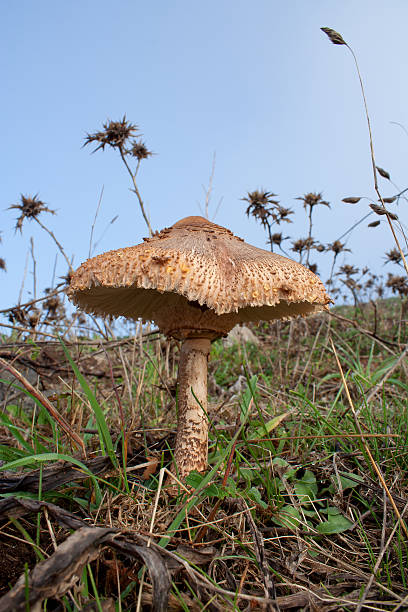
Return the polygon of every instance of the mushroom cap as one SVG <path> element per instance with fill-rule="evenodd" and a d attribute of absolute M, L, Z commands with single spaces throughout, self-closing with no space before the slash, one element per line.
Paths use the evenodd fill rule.
<path fill-rule="evenodd" d="M 154 321 L 163 332 L 174 337 L 217 337 L 226 334 L 235 324 L 252 321 L 291 318 L 299 315 L 304 316 L 326 309 L 331 300 L 319 278 L 304 266 L 280 255 L 249 245 L 226 228 L 215 224 L 202 217 L 192 216 L 181 220 L 138 245 L 107 252 L 87 260 L 76 270 L 71 279 L 68 295 L 73 302 L 88 313 L 117 316 Z"/>

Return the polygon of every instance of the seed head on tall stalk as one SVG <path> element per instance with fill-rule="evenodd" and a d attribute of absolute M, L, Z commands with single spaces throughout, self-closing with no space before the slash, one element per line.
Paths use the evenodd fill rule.
<path fill-rule="evenodd" d="M 100 149 L 104 150 L 105 146 L 109 146 L 118 151 L 124 165 L 131 178 L 133 186 L 131 190 L 134 192 L 138 200 L 142 215 L 149 231 L 149 236 L 153 236 L 153 233 L 143 200 L 137 184 L 136 179 L 140 166 L 142 160 L 154 155 L 140 138 L 134 138 L 138 133 L 138 127 L 127 120 L 125 115 L 120 121 L 113 121 L 109 120 L 103 124 L 103 130 L 92 134 L 87 134 L 84 146 L 95 142 L 97 145 L 93 152 L 95 152 Z M 136 160 L 136 165 L 133 170 L 131 166 L 132 160 Z"/>
<path fill-rule="evenodd" d="M 324 205 L 330 208 L 330 204 L 326 201 L 322 199 L 322 193 L 313 193 L 311 192 L 295 199 L 301 200 L 307 213 L 309 221 L 309 231 L 307 240 L 306 251 L 306 265 L 309 265 L 310 252 L 314 245 L 314 242 L 312 238 L 313 219 L 312 219 L 315 206 L 320 205 Z"/>
<path fill-rule="evenodd" d="M 322 27 L 321 29 L 328 37 L 333 44 L 344 46 L 349 50 L 353 58 L 355 65 L 360 85 L 368 129 L 371 161 L 374 181 L 374 188 L 383 209 L 383 213 L 386 217 L 395 242 L 400 253 L 401 257 L 406 272 L 408 275 L 408 264 L 405 257 L 396 234 L 392 221 L 392 216 L 386 209 L 384 199 L 380 192 L 378 185 L 378 174 L 384 178 L 389 180 L 390 176 L 388 172 L 376 165 L 373 142 L 370 118 L 362 79 L 356 55 L 350 46 L 338 32 L 328 27 Z"/>
<path fill-rule="evenodd" d="M 281 234 L 272 234 L 272 226 L 275 224 L 279 225 L 283 222 L 291 223 L 289 216 L 293 214 L 293 210 L 281 206 L 278 200 L 275 200 L 276 194 L 266 191 L 256 190 L 252 192 L 248 192 L 246 197 L 241 200 L 248 202 L 248 206 L 246 210 L 246 215 L 252 217 L 261 223 L 262 227 L 268 232 L 268 242 L 271 252 L 273 252 L 273 245 L 277 244 L 282 251 L 281 243 L 284 239 Z"/>

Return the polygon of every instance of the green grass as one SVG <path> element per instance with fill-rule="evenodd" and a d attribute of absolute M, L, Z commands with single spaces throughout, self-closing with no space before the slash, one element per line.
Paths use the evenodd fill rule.
<path fill-rule="evenodd" d="M 263 577 L 249 520 L 236 500 L 245 500 L 263 542 L 266 562 L 280 598 L 313 587 L 320 597 L 340 609 L 355 609 L 358 591 L 363 592 L 382 553 L 367 600 L 378 610 L 391 610 L 405 597 L 408 577 L 407 539 L 403 527 L 398 525 L 386 551 L 384 547 L 397 519 L 368 454 L 367 447 L 381 472 L 401 514 L 408 497 L 408 386 L 404 366 L 396 368 L 373 399 L 367 403 L 370 392 L 396 363 L 399 351 L 387 352 L 377 341 L 340 322 L 320 317 L 293 324 L 265 325 L 256 330 L 262 344 L 225 348 L 221 340 L 213 344 L 209 376 L 217 385 L 209 406 L 210 427 L 209 472 L 189 475 L 188 490 L 169 497 L 164 486 L 158 491 L 160 467 L 170 466 L 172 440 L 169 434 L 176 421 L 176 398 L 170 391 L 175 381 L 178 347 L 172 342 L 170 362 L 158 340 L 146 342 L 134 362 L 134 371 L 128 371 L 131 354 L 123 361 L 113 349 L 110 353 L 124 416 L 124 429 L 110 379 L 93 379 L 82 375 L 75 351 L 63 349 L 73 371 L 59 397 L 58 409 L 86 443 L 88 458 L 106 454 L 111 460 L 111 470 L 100 476 L 90 473 L 83 458 L 72 452 L 70 441 L 43 408 L 29 408 L 14 400 L 1 415 L 2 442 L 0 452 L 4 470 L 20 473 L 60 462 L 72 464 L 84 472 L 84 479 L 50 491 L 2 493 L 2 499 L 15 495 L 52 502 L 97 525 L 110 525 L 139 533 L 149 533 L 157 494 L 158 500 L 153 523 L 153 541 L 172 552 L 181 544 L 199 552 L 204 548 L 214 551 L 207 562 L 200 563 L 186 552 L 191 571 L 208 583 L 204 593 L 186 570 L 173 575 L 170 604 L 176 609 L 204 609 L 209 600 L 223 609 L 242 610 L 246 601 L 239 596 L 264 597 Z M 133 610 L 140 588 L 141 562 L 129 564 L 125 557 L 106 551 L 81 574 L 82 590 L 75 590 L 75 606 L 93 602 L 100 610 L 105 598 L 113 598 L 116 610 Z M 14 529 L 37 553 L 49 555 L 53 552 L 45 516 L 25 514 L 4 529 Z M 327 338 L 332 334 L 357 414 L 358 427 L 346 399 L 341 378 Z M 131 467 L 156 457 L 158 468 L 143 479 L 143 471 Z M 151 593 L 150 578 L 146 572 L 142 601 L 147 606 Z M 68 531 L 51 522 L 59 543 L 68 537 Z M 241 375 L 243 389 L 234 397 L 230 389 Z M 66 609 L 76 609 L 68 593 L 64 598 Z M 130 403 L 126 380 L 131 384 L 133 407 Z M 52 610 L 55 603 L 49 600 L 45 609 Z M 359 426 L 365 435 L 365 443 L 359 436 Z M 381 316 L 388 322 L 388 311 Z"/>

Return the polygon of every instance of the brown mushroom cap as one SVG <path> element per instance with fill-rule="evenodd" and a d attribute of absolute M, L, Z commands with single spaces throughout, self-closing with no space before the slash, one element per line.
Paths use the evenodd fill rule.
<path fill-rule="evenodd" d="M 290 318 L 301 315 L 305 316 L 326 309 L 331 301 L 318 277 L 302 265 L 280 255 L 249 245 L 226 229 L 201 217 L 192 216 L 181 220 L 138 245 L 105 253 L 88 260 L 73 274 L 68 292 L 69 298 L 86 312 L 102 315 L 109 315 L 154 321 L 164 333 L 178 337 L 215 337 L 226 334 L 237 323 L 252 321 Z"/>

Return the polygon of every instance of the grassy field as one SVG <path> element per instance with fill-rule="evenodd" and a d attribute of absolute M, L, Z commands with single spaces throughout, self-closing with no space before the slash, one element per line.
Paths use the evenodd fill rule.
<path fill-rule="evenodd" d="M 407 522 L 408 497 L 407 394 L 406 326 L 398 299 L 388 299 L 356 308 L 346 306 L 308 319 L 261 325 L 253 329 L 257 343 L 213 343 L 209 371 L 210 466 L 207 474 L 191 474 L 185 486 L 168 487 L 165 474 L 171 463 L 177 410 L 176 381 L 179 345 L 145 329 L 132 337 L 78 338 L 76 342 L 24 340 L 3 336 L 0 351 L 3 369 L 0 457 L 2 461 L 0 512 L 3 518 L 0 540 L 0 609 L 5 610 L 34 609 L 38 600 L 44 610 L 263 610 L 402 610 L 408 608 Z"/>

